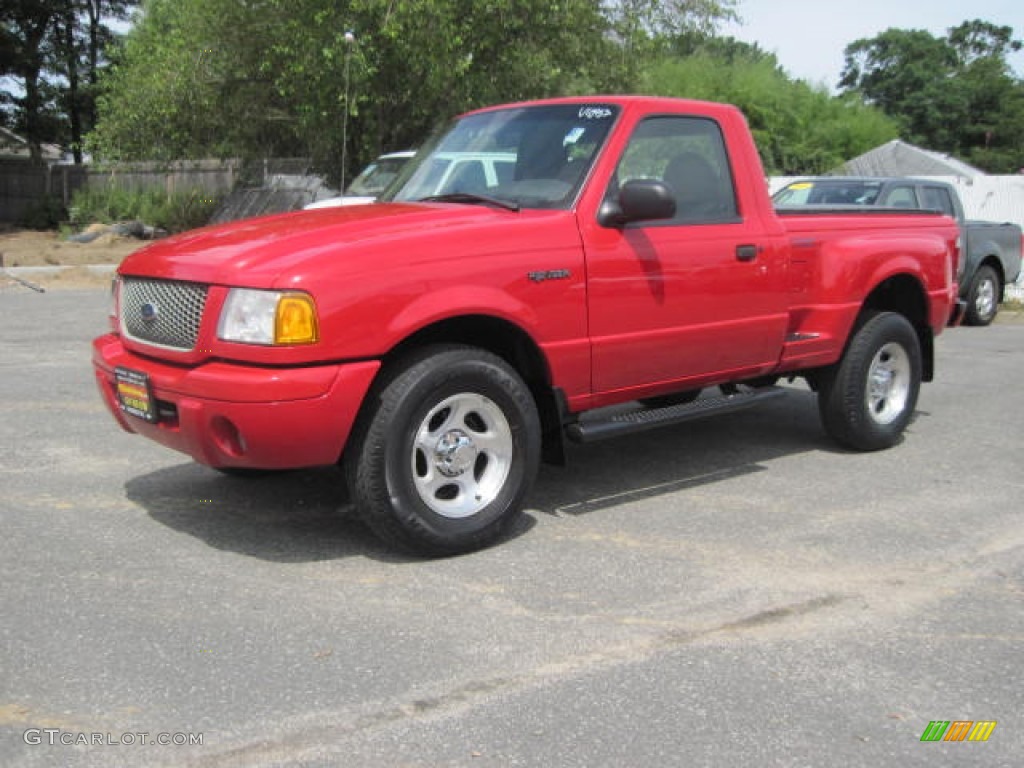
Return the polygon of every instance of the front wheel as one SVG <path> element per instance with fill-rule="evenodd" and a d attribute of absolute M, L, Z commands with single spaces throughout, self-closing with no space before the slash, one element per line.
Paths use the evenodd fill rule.
<path fill-rule="evenodd" d="M 869 316 L 857 329 L 841 361 L 821 379 L 819 390 L 819 410 L 824 427 L 831 437 L 845 447 L 863 451 L 881 450 L 897 443 L 913 415 L 919 392 L 922 373 L 922 359 L 919 339 L 914 328 L 904 316 L 894 313 L 877 313 Z"/>
<path fill-rule="evenodd" d="M 981 326 L 987 326 L 993 321 L 997 313 L 1000 293 L 1000 286 L 999 279 L 994 269 L 989 266 L 980 266 L 973 279 L 968 293 L 967 308 L 965 319 L 968 325 Z"/>
<path fill-rule="evenodd" d="M 400 547 L 428 555 L 452 555 L 484 547 L 503 536 L 518 517 L 539 465 L 541 429 L 533 396 L 519 375 L 503 360 L 482 350 L 455 345 L 428 348 L 398 367 L 378 394 L 356 430 L 346 466 L 353 499 L 364 520 L 381 538 Z"/>

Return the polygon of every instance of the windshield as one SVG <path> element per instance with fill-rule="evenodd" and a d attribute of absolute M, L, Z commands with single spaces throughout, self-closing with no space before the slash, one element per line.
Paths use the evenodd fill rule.
<path fill-rule="evenodd" d="M 359 196 L 375 196 L 382 192 L 395 178 L 401 169 L 408 161 L 409 157 L 382 157 L 367 166 L 352 182 L 345 192 L 346 195 Z"/>
<path fill-rule="evenodd" d="M 414 201 L 453 195 L 491 198 L 524 208 L 568 208 L 573 202 L 619 111 L 618 106 L 580 103 L 518 107 L 479 113 L 456 120 L 427 143 L 380 199 L 399 201 Z"/>
<path fill-rule="evenodd" d="M 779 206 L 822 205 L 874 205 L 877 199 L 882 185 L 879 181 L 859 180 L 819 180 L 792 182 L 774 195 L 773 202 Z"/>

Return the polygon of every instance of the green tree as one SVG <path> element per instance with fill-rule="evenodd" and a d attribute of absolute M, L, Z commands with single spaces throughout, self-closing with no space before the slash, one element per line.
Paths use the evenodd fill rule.
<path fill-rule="evenodd" d="M 81 130 L 71 132 L 72 147 L 76 154 L 76 161 L 81 161 L 80 153 L 85 133 L 93 129 L 96 122 L 96 102 L 100 72 L 109 63 L 105 54 L 119 38 L 110 24 L 128 20 L 134 8 L 139 5 L 139 0 L 74 0 L 76 33 L 80 37 L 75 67 L 84 72 L 79 95 L 69 97 L 69 103 L 78 111 Z M 70 49 L 65 55 L 70 58 Z"/>
<path fill-rule="evenodd" d="M 347 173 L 381 151 L 418 145 L 440 120 L 466 109 L 495 102 L 592 91 L 628 89 L 638 57 L 618 54 L 627 41 L 618 32 L 633 24 L 632 42 L 644 40 L 645 52 L 659 34 L 705 28 L 732 14 L 733 0 L 666 0 L 622 3 L 593 0 L 371 0 L 247 0 L 145 0 L 140 18 L 121 50 L 117 66 L 105 78 L 98 125 L 90 140 L 104 157 L 134 158 L 290 154 L 311 156 L 335 180 L 341 175 L 341 157 L 346 157 Z"/>
<path fill-rule="evenodd" d="M 251 3 L 217 0 L 145 0 L 135 24 L 116 53 L 114 64 L 102 77 L 97 128 L 90 137 L 91 145 L 107 159 L 168 159 L 245 154 L 244 148 L 259 145 L 265 154 L 289 154 L 296 143 L 297 115 L 290 112 L 286 91 L 273 69 L 293 57 L 289 42 L 281 42 L 289 28 L 298 26 L 296 18 L 290 18 L 274 0 L 255 0 Z M 335 20 L 322 15 L 313 21 L 325 26 Z M 316 45 L 311 35 L 307 35 L 306 45 Z"/>
<path fill-rule="evenodd" d="M 610 33 L 617 46 L 616 69 L 610 73 L 617 83 L 631 86 L 640 76 L 645 67 L 681 39 L 706 38 L 714 33 L 722 22 L 738 20 L 735 0 L 607 0 L 600 5 L 610 29 Z"/>
<path fill-rule="evenodd" d="M 41 160 L 41 145 L 46 137 L 43 113 L 45 100 L 42 80 L 48 56 L 48 33 L 58 8 L 58 3 L 39 0 L 8 0 L 0 11 L 0 51 L 2 55 L 0 74 L 15 78 L 25 93 L 20 98 L 8 93 L 7 106 L 13 113 L 13 123 L 24 131 L 32 159 Z"/>
<path fill-rule="evenodd" d="M 589 87 L 591 56 L 602 45 L 602 20 L 592 3 L 581 0 L 553 3 L 542 0 L 499 0 L 488 4 L 455 0 L 407 0 L 403 2 L 362 1 L 349 3 L 346 11 L 324 10 L 318 0 L 280 1 L 291 10 L 289 25 L 278 32 L 268 58 L 280 91 L 294 107 L 302 141 L 322 164 L 337 170 L 340 158 L 341 123 L 348 109 L 348 157 L 364 160 L 384 150 L 418 145 L 439 120 L 466 109 L 494 102 L 538 97 Z M 356 41 L 348 46 L 343 39 L 345 31 L 353 32 Z"/>
<path fill-rule="evenodd" d="M 1008 53 L 1021 50 L 1022 42 L 1013 38 L 1013 29 L 1007 26 L 998 26 L 975 20 L 949 30 L 948 40 L 958 56 L 957 80 L 965 96 L 966 107 L 964 123 L 960 126 L 957 148 L 969 162 L 996 173 L 1015 173 L 1024 166 L 1024 80 L 1015 77 L 1007 62 Z"/>
<path fill-rule="evenodd" d="M 313 0 L 147 0 L 141 17 L 124 44 L 117 66 L 106 76 L 94 144 L 106 157 L 188 157 L 232 154 L 246 156 L 311 154 L 322 168 L 340 172 L 342 123 L 348 120 L 349 158 L 363 160 L 382 149 L 403 148 L 420 142 L 438 119 L 465 108 L 492 101 L 540 96 L 590 85 L 588 67 L 603 42 L 603 20 L 592 1 L 576 0 L 554 3 L 543 0 L 497 0 L 486 4 L 461 0 L 359 0 L 330 4 Z"/>
<path fill-rule="evenodd" d="M 645 71 L 641 80 L 641 90 L 660 95 L 725 102 L 737 105 L 745 114 L 758 146 L 766 173 L 786 175 L 819 174 L 832 170 L 846 160 L 896 137 L 896 125 L 881 113 L 855 98 L 832 96 L 824 87 L 790 79 L 773 55 L 753 46 L 727 38 L 703 38 L 690 36 L 675 42 L 682 56 L 666 56 Z"/>
<path fill-rule="evenodd" d="M 847 92 L 856 91 L 888 114 L 897 118 L 909 141 L 926 144 L 936 149 L 955 145 L 958 127 L 964 119 L 966 104 L 962 89 L 949 87 L 948 80 L 955 70 L 957 62 L 955 52 L 944 40 L 937 39 L 926 31 L 889 29 L 874 38 L 857 40 L 845 49 L 846 62 L 839 85 Z"/>
<path fill-rule="evenodd" d="M 965 22 L 958 26 L 948 30 L 947 40 L 956 52 L 961 66 L 968 66 L 972 63 L 981 60 L 997 60 L 1007 69 L 1006 55 L 1021 50 L 1024 43 L 1013 38 L 1013 29 L 1008 26 L 999 26 L 979 20 Z"/>
<path fill-rule="evenodd" d="M 134 0 L 9 0 L 0 10 L 0 76 L 9 77 L 21 94 L 16 94 L 14 88 L 6 92 L 0 102 L 6 121 L 25 134 L 33 159 L 40 159 L 42 142 L 54 142 L 70 147 L 80 162 L 83 133 L 94 123 L 93 97 L 99 69 L 104 65 L 103 51 L 114 37 L 108 25 L 110 21 L 125 18 L 129 9 L 136 4 Z"/>
<path fill-rule="evenodd" d="M 1011 28 L 974 19 L 949 30 L 947 36 L 938 38 L 923 30 L 890 29 L 873 38 L 857 40 L 845 49 L 846 62 L 840 84 L 846 94 L 858 95 L 898 121 L 904 139 L 933 149 L 957 154 L 992 172 L 1013 172 L 1024 163 L 1024 83 L 1012 73 L 1006 55 L 1021 48 Z"/>

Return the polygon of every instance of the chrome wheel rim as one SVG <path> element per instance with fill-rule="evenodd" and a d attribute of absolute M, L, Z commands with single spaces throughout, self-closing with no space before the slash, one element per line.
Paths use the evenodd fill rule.
<path fill-rule="evenodd" d="M 514 450 L 511 428 L 502 410 L 491 399 L 476 393 L 461 393 L 449 397 L 431 408 L 421 422 L 414 436 L 410 458 L 413 484 L 421 500 L 434 512 L 446 518 L 465 518 L 479 513 L 499 495 L 510 473 Z"/>
<path fill-rule="evenodd" d="M 984 318 L 988 317 L 993 311 L 996 305 L 996 291 L 994 281 L 990 279 L 984 279 L 978 286 L 975 299 L 975 310 L 979 317 Z"/>
<path fill-rule="evenodd" d="M 905 412 L 910 393 L 911 369 L 910 359 L 905 349 L 897 343 L 888 343 L 881 347 L 874 357 L 868 370 L 866 400 L 868 411 L 874 421 L 879 424 L 891 424 Z"/>

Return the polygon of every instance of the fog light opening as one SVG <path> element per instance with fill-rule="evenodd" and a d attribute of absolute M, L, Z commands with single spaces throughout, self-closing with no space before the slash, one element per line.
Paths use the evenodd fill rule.
<path fill-rule="evenodd" d="M 211 429 L 217 447 L 224 453 L 233 457 L 243 457 L 247 450 L 245 439 L 237 427 L 229 420 L 221 416 L 217 416 L 212 420 Z"/>

